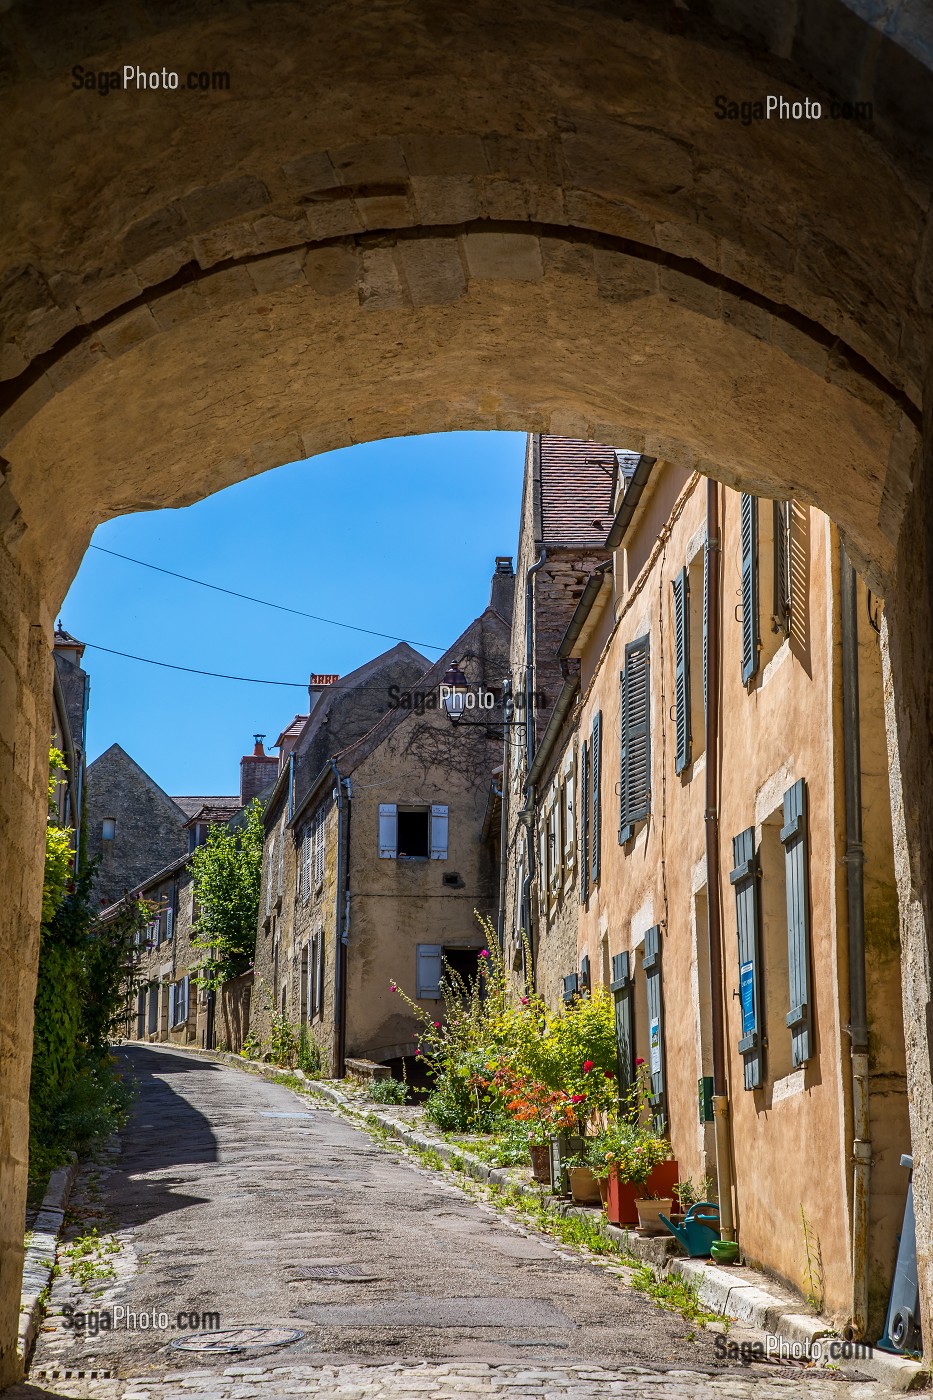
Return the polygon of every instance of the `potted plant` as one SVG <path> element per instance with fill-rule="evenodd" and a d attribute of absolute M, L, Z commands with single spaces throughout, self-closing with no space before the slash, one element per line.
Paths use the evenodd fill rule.
<path fill-rule="evenodd" d="M 610 1223 L 622 1226 L 640 1225 L 653 1232 L 664 1233 L 656 1219 L 660 1212 L 671 1213 L 673 1187 L 677 1179 L 677 1163 L 671 1159 L 671 1145 L 650 1128 L 625 1118 L 613 1120 L 595 1139 L 592 1150 L 593 1158 L 605 1163 L 608 1172 L 607 1213 Z"/>
<path fill-rule="evenodd" d="M 563 1165 L 567 1172 L 571 1194 L 575 1204 L 586 1205 L 598 1205 L 602 1203 L 602 1192 L 600 1179 L 594 1173 L 590 1145 L 593 1139 L 582 1139 L 579 1151 L 564 1159 Z"/>

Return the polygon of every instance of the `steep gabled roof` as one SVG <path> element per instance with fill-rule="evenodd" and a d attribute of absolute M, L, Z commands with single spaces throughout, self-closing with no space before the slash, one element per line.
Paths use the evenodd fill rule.
<path fill-rule="evenodd" d="M 557 547 L 576 546 L 604 547 L 613 516 L 613 507 L 620 468 L 625 471 L 625 461 L 631 454 L 617 454 L 616 447 L 541 433 L 539 451 L 541 531 L 543 544 Z"/>

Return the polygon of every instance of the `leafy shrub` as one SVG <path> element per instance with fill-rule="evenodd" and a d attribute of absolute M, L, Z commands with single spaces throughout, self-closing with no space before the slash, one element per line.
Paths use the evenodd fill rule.
<path fill-rule="evenodd" d="M 405 1103 L 407 1096 L 407 1084 L 403 1081 L 390 1078 L 374 1079 L 368 1086 L 368 1097 L 378 1103 L 400 1105 Z"/>
<path fill-rule="evenodd" d="M 302 1072 L 311 1077 L 316 1077 L 320 1075 L 322 1066 L 320 1047 L 309 1031 L 306 1025 L 302 1025 L 298 1038 L 297 1053 L 297 1066 Z"/>
<path fill-rule="evenodd" d="M 295 1065 L 299 1042 L 299 1032 L 297 1027 L 291 1023 L 285 1015 L 272 1015 L 271 1032 L 269 1044 L 268 1057 L 272 1064 L 283 1067 Z"/>

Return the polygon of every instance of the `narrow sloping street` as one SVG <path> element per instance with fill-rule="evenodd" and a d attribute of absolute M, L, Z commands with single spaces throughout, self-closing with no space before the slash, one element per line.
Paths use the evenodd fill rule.
<path fill-rule="evenodd" d="M 66 1268 L 56 1283 L 27 1384 L 10 1391 L 12 1398 L 43 1394 L 135 1397 L 192 1394 L 225 1396 L 282 1395 L 534 1394 L 769 1395 L 881 1396 L 876 1384 L 725 1365 L 714 1356 L 715 1335 L 693 1326 L 546 1239 L 520 1230 L 434 1172 L 398 1158 L 332 1112 L 303 1103 L 290 1089 L 182 1053 L 134 1046 L 122 1049 L 140 1088 L 119 1156 L 86 1182 L 75 1209 L 102 1210 L 101 1233 L 120 1241 L 83 1292 Z M 220 1326 L 295 1329 L 301 1334 L 288 1344 L 240 1355 L 179 1350 L 195 1333 L 192 1314 L 219 1313 Z M 86 1314 L 136 1314 L 137 1325 L 65 1327 L 68 1306 Z M 164 1327 L 138 1325 L 161 1314 Z"/>

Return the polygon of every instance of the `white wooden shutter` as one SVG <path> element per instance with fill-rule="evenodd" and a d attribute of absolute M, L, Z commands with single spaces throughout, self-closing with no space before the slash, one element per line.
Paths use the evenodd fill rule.
<path fill-rule="evenodd" d="M 565 843 L 564 858 L 568 871 L 573 867 L 575 854 L 576 830 L 575 777 L 575 768 L 572 763 L 565 774 Z"/>
<path fill-rule="evenodd" d="M 437 804 L 431 806 L 431 859 L 438 860 L 448 860 L 448 830 L 449 822 L 447 805 Z"/>
<path fill-rule="evenodd" d="M 416 976 L 416 997 L 427 999 L 438 999 L 440 995 L 440 980 L 442 968 L 442 954 L 441 945 L 418 945 L 416 952 L 417 957 Z"/>
<path fill-rule="evenodd" d="M 187 973 L 183 979 L 182 1013 L 181 1019 L 183 1023 L 187 1023 L 190 1005 L 190 977 Z"/>
<path fill-rule="evenodd" d="M 301 896 L 304 901 L 308 898 L 310 887 L 311 835 L 311 824 L 304 828 L 302 843 L 301 876 Z"/>
<path fill-rule="evenodd" d="M 398 854 L 398 808 L 394 802 L 379 802 L 379 860 L 394 860 Z"/>
<path fill-rule="evenodd" d="M 550 868 L 550 877 L 549 884 L 552 896 L 556 897 L 560 886 L 562 853 L 560 839 L 560 795 L 558 790 L 554 795 L 553 803 L 548 818 L 548 824 L 549 830 L 548 837 Z"/>
<path fill-rule="evenodd" d="M 322 805 L 316 814 L 314 825 L 314 862 L 313 871 L 315 887 L 319 887 L 323 883 L 325 858 L 325 832 L 326 808 Z"/>

